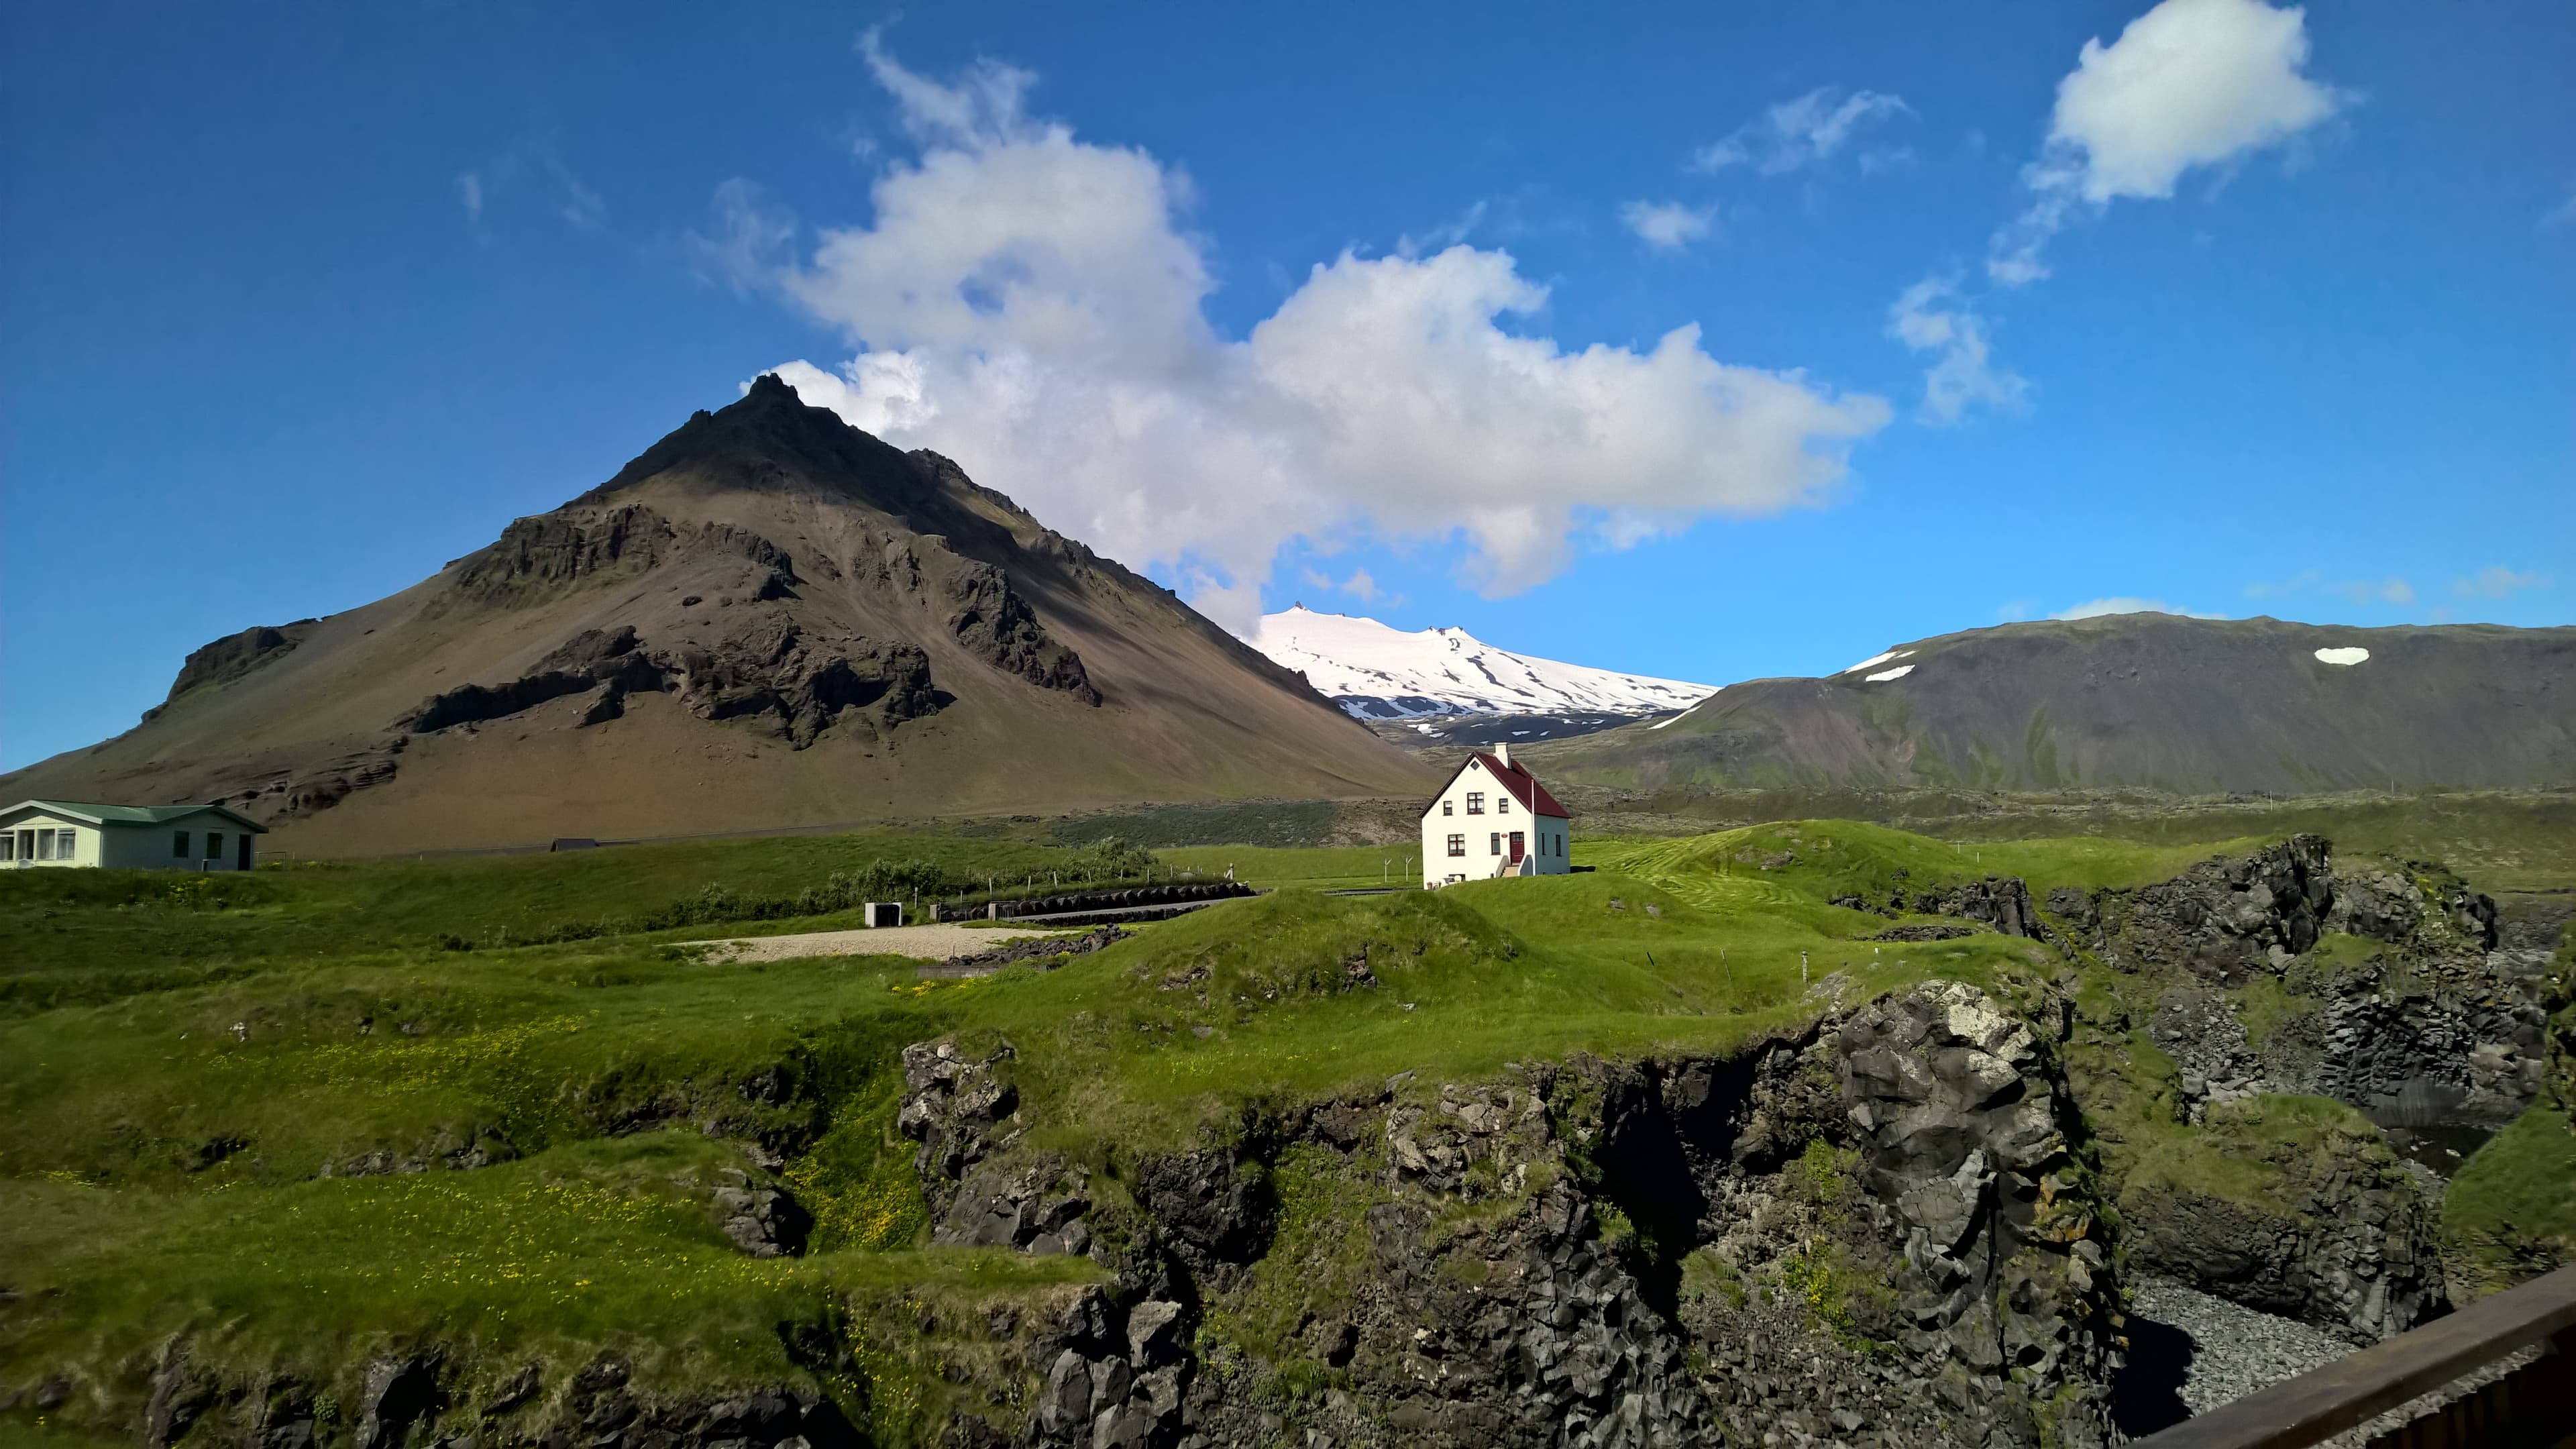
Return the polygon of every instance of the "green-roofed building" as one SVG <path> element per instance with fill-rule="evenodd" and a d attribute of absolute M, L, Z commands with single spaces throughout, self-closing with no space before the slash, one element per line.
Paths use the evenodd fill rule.
<path fill-rule="evenodd" d="M 255 864 L 254 836 L 267 833 L 263 825 L 220 805 L 130 806 L 30 799 L 0 811 L 0 868 L 45 867 L 163 868 L 196 871 L 249 871 Z"/>

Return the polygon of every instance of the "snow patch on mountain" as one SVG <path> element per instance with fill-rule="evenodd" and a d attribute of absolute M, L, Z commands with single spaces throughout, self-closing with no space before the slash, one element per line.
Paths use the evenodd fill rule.
<path fill-rule="evenodd" d="M 1358 718 L 1388 720 L 1464 714 L 1506 714 L 1581 711 L 1644 715 L 1688 708 L 1716 691 L 1713 686 L 1629 674 L 1525 656 L 1481 642 L 1457 627 L 1404 632 L 1370 618 L 1314 612 L 1301 605 L 1263 617 L 1251 644 L 1284 667 L 1303 672 L 1313 686 Z"/>

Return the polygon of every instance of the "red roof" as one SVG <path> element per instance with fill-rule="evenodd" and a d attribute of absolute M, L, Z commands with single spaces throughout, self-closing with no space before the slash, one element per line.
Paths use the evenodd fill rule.
<path fill-rule="evenodd" d="M 1516 762 L 1507 765 L 1497 756 L 1480 752 L 1470 756 L 1434 796 L 1433 804 L 1469 766 L 1479 763 L 1503 785 L 1531 814 L 1570 820 L 1570 814 L 1525 767 Z M 1428 815 L 1431 806 L 1427 804 L 1422 814 Z"/>

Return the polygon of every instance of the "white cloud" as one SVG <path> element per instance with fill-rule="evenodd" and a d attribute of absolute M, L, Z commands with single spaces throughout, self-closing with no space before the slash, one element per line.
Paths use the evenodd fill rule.
<path fill-rule="evenodd" d="M 1023 114 L 1026 73 L 985 64 L 950 86 L 907 72 L 869 39 L 863 51 L 924 145 L 918 159 L 889 165 L 872 184 L 870 225 L 825 229 L 809 260 L 769 270 L 770 283 L 859 344 L 860 354 L 831 371 L 800 361 L 776 369 L 805 397 L 900 445 L 934 447 L 1057 526 L 1137 565 L 1168 565 L 1221 621 L 1249 628 L 1277 549 L 1290 538 L 1462 540 L 1470 582 L 1494 594 L 1526 588 L 1561 570 L 1579 538 L 1617 547 L 1716 514 L 1757 514 L 1826 501 L 1845 473 L 1848 448 L 1886 423 L 1886 403 L 1711 357 L 1694 325 L 1674 329 L 1645 351 L 1597 344 L 1574 350 L 1496 324 L 1538 312 L 1548 297 L 1501 252 L 1454 245 L 1428 257 L 1343 255 L 1319 266 L 1244 339 L 1220 336 L 1201 309 L 1215 285 L 1202 240 L 1182 228 L 1186 180 L 1141 150 L 1091 144 Z"/>
<path fill-rule="evenodd" d="M 2076 69 L 2061 79 L 2046 147 L 2023 175 L 2032 199 L 2021 216 L 1992 239 L 1988 267 L 1994 281 L 2016 287 L 2049 275 L 2041 253 L 2050 238 L 2081 210 L 2098 210 L 2116 198 L 2169 199 L 2182 175 L 2193 168 L 2220 165 L 2288 141 L 2335 113 L 2352 98 L 2303 74 L 2311 50 L 2300 7 L 2276 8 L 2262 0 L 2162 0 L 2106 46 L 2096 37 L 2083 45 Z"/>
<path fill-rule="evenodd" d="M 2541 228 L 2545 230 L 2576 223 L 2576 191 L 2572 191 L 2568 198 L 2543 216 L 2540 223 Z"/>
<path fill-rule="evenodd" d="M 1935 360 L 1925 373 L 1925 393 L 1918 415 L 1925 421 L 1944 425 L 1956 423 L 1972 405 L 2012 410 L 2024 404 L 2028 386 L 2025 379 L 1994 364 L 1986 324 L 1948 279 L 1935 277 L 1922 280 L 1904 292 L 1890 308 L 1887 333 L 1917 353 L 1935 354 Z"/>
<path fill-rule="evenodd" d="M 609 212 L 604 197 L 581 181 L 562 157 L 559 138 L 550 131 L 534 131 L 521 137 L 486 164 L 456 177 L 457 193 L 471 223 L 481 221 L 487 209 L 499 204 L 505 197 L 532 189 L 543 194 L 545 203 L 564 221 L 586 231 L 603 226 Z"/>
<path fill-rule="evenodd" d="M 683 234 L 681 247 L 705 279 L 725 283 L 743 294 L 780 281 L 779 258 L 797 232 L 793 216 L 767 201 L 759 186 L 737 177 L 719 185 L 712 200 L 717 219 L 713 237 L 692 230 Z"/>
<path fill-rule="evenodd" d="M 1774 105 L 1724 139 L 1699 149 L 1693 156 L 1688 169 L 1705 173 L 1748 164 L 1764 176 L 1781 174 L 1827 160 L 1862 128 L 1911 111 L 1899 96 L 1863 90 L 1844 96 L 1836 87 L 1820 87 L 1801 96 Z"/>
<path fill-rule="evenodd" d="M 1692 208 L 1678 202 L 1654 203 L 1638 200 L 1625 203 L 1620 210 L 1621 222 L 1652 248 L 1661 251 L 1679 250 L 1694 241 L 1708 237 L 1712 229 L 1714 208 Z"/>
<path fill-rule="evenodd" d="M 2225 619 L 2227 615 L 2176 608 L 2160 600 L 2128 596 L 2114 596 L 2092 600 L 2053 615 L 2057 620 L 2077 620 L 2137 613 L 2158 613 L 2198 619 Z"/>
<path fill-rule="evenodd" d="M 2453 592 L 2462 597 L 2503 598 L 2520 591 L 2546 589 L 2554 584 L 2553 577 L 2534 571 L 2518 572 L 2502 566 L 2492 566 L 2471 577 L 2454 580 Z"/>

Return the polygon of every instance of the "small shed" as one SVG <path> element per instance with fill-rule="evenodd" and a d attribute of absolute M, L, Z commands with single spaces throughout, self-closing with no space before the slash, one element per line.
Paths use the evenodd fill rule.
<path fill-rule="evenodd" d="M 30 799 L 0 811 L 0 869 L 52 866 L 128 869 L 162 868 L 195 871 L 250 871 L 255 865 L 254 837 L 268 832 L 261 824 L 220 805 L 132 806 Z"/>

